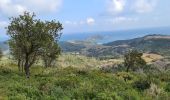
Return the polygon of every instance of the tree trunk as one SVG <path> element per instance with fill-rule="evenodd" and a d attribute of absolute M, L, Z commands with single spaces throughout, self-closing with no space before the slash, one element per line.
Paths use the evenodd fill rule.
<path fill-rule="evenodd" d="M 128 65 L 126 71 L 127 72 L 129 72 L 130 66 L 131 65 Z"/>
<path fill-rule="evenodd" d="M 29 66 L 25 66 L 24 68 L 25 72 L 27 78 L 31 77 L 30 76 Z"/>
<path fill-rule="evenodd" d="M 22 60 L 18 59 L 18 67 L 19 73 L 21 70 L 21 61 Z"/>
<path fill-rule="evenodd" d="M 24 71 L 24 61 L 23 59 L 21 63 L 22 71 L 23 73 Z"/>
<path fill-rule="evenodd" d="M 26 76 L 28 79 L 30 77 L 30 73 L 29 68 L 30 67 L 28 61 L 29 61 L 28 56 L 29 55 L 26 55 L 24 68 Z"/>

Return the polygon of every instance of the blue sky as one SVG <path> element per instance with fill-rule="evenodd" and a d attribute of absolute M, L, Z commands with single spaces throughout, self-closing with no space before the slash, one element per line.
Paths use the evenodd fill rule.
<path fill-rule="evenodd" d="M 35 12 L 37 16 L 37 18 L 39 18 L 43 20 L 50 20 L 54 19 L 58 20 L 62 23 L 63 23 L 64 28 L 63 32 L 64 34 L 84 32 L 108 31 L 121 30 L 141 28 L 155 27 L 170 26 L 170 15 L 169 11 L 170 7 L 170 0 L 0 0 L 0 37 L 6 37 L 4 27 L 8 25 L 8 18 L 12 16 L 16 16 L 23 13 L 25 11 Z"/>

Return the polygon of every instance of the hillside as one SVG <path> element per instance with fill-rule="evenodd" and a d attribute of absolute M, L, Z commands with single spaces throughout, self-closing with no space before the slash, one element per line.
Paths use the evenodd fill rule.
<path fill-rule="evenodd" d="M 164 35 L 159 35 L 153 34 L 155 35 L 149 35 L 142 37 L 132 39 L 128 40 L 120 40 L 107 43 L 103 44 L 89 45 L 84 45 L 84 43 L 83 42 L 79 43 L 76 43 L 76 40 L 74 43 L 68 42 L 64 42 L 68 45 L 65 45 L 61 44 L 61 46 L 65 52 L 79 52 L 79 53 L 87 56 L 103 58 L 106 57 L 113 57 L 115 58 L 120 57 L 126 52 L 130 49 L 136 49 L 142 51 L 142 52 L 151 53 L 159 54 L 165 56 L 170 56 L 170 36 Z"/>
<path fill-rule="evenodd" d="M 166 35 L 158 35 L 154 34 L 156 35 L 149 35 L 142 37 L 132 39 L 128 40 L 120 40 L 107 43 L 103 44 L 94 44 L 93 42 L 85 41 L 60 41 L 59 44 L 61 47 L 63 52 L 65 53 L 69 52 L 76 53 L 92 57 L 98 57 L 102 59 L 107 58 L 117 58 L 122 57 L 122 55 L 130 49 L 136 49 L 146 53 L 150 53 L 159 54 L 163 56 L 170 56 L 170 36 Z M 2 42 L 0 42 L 0 48 L 4 51 L 8 50 L 8 46 L 6 43 Z"/>
<path fill-rule="evenodd" d="M 18 69 L 14 61 L 7 58 L 3 58 L 0 62 L 0 100 L 59 100 L 72 100 L 70 99 L 79 100 L 106 100 L 104 99 L 111 100 L 141 100 L 139 99 L 146 100 L 169 100 L 170 95 L 170 91 L 169 84 L 170 77 L 168 77 L 170 74 L 168 70 L 164 71 L 164 73 L 151 69 L 144 70 L 144 73 L 136 72 L 126 72 L 122 70 L 113 73 L 109 71 L 110 72 L 97 68 L 101 63 L 100 61 L 92 58 L 81 56 L 67 55 L 62 55 L 58 60 L 57 67 L 47 68 L 43 68 L 42 65 L 35 65 L 31 67 L 31 78 L 26 80 L 24 73 L 18 71 Z"/>
<path fill-rule="evenodd" d="M 84 44 L 80 44 L 82 45 L 70 42 L 62 41 L 60 42 L 59 43 L 60 47 L 61 47 L 63 52 L 76 52 L 81 51 L 81 49 L 85 48 Z"/>
<path fill-rule="evenodd" d="M 104 44 L 106 46 L 110 46 L 115 47 L 125 45 L 128 47 L 133 48 L 137 48 L 135 49 L 141 50 L 145 52 L 152 52 L 160 54 L 166 54 L 164 53 L 169 52 L 170 46 L 170 36 L 164 35 L 149 35 L 139 38 L 137 38 L 129 40 L 124 40 L 116 41 Z"/>

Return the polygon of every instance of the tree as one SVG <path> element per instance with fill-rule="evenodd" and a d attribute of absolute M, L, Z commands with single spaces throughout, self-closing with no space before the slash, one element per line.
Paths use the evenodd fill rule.
<path fill-rule="evenodd" d="M 42 21 L 39 19 L 35 19 L 35 14 L 31 14 L 28 12 L 24 12 L 24 14 L 17 17 L 14 17 L 10 18 L 10 23 L 8 27 L 7 28 L 7 35 L 11 36 L 10 37 L 10 40 L 8 40 L 13 42 L 9 42 L 9 46 L 13 56 L 18 59 L 18 63 L 21 58 L 24 65 L 23 64 L 25 72 L 27 78 L 29 78 L 30 74 L 30 68 L 39 58 L 43 50 L 44 44 L 48 43 L 53 42 L 59 39 L 61 35 L 60 31 L 63 29 L 61 24 L 60 23 L 55 21 L 56 20 L 48 21 Z"/>
<path fill-rule="evenodd" d="M 143 53 L 141 53 L 136 50 L 132 50 L 130 51 L 126 54 L 124 56 L 124 64 L 126 68 L 127 73 L 129 70 L 130 69 L 134 70 L 139 67 L 145 66 L 146 64 L 145 60 L 143 59 L 142 58 Z"/>
<path fill-rule="evenodd" d="M 21 48 L 17 47 L 17 45 L 13 39 L 12 39 L 8 41 L 10 48 L 10 53 L 13 57 L 15 61 L 16 59 L 19 71 L 22 71 L 23 73 L 24 65 L 24 58 L 22 54 Z"/>
<path fill-rule="evenodd" d="M 44 61 L 44 65 L 46 68 L 49 67 L 54 66 L 55 62 L 58 57 L 58 56 L 61 52 L 61 50 L 57 43 L 53 42 L 55 43 L 51 43 L 45 46 L 43 50 L 42 57 L 43 63 Z"/>

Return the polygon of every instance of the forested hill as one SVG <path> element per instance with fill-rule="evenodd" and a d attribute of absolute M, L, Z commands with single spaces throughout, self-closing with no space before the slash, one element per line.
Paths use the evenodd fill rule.
<path fill-rule="evenodd" d="M 126 52 L 127 50 L 132 49 L 137 49 L 144 52 L 154 53 L 163 54 L 161 55 L 166 55 L 170 54 L 170 36 L 166 35 L 159 35 L 155 34 L 153 35 L 149 35 L 142 37 L 132 39 L 128 40 L 120 40 L 107 43 L 98 45 L 91 44 L 91 46 L 89 42 L 89 45 L 84 45 L 86 44 L 82 42 L 76 43 L 76 41 L 74 42 L 64 42 L 60 43 L 60 44 L 62 48 L 65 52 L 79 52 L 79 53 L 84 55 L 97 57 L 112 56 L 120 56 Z"/>
<path fill-rule="evenodd" d="M 136 49 L 144 52 L 155 53 L 163 55 L 170 56 L 170 36 L 166 35 L 159 35 L 153 34 L 155 35 L 148 35 L 143 37 L 133 38 L 135 39 L 124 40 L 120 40 L 107 43 L 103 44 L 96 44 L 86 41 L 63 41 L 59 42 L 59 44 L 61 47 L 63 52 L 79 52 L 79 53 L 87 56 L 100 57 L 104 57 L 109 56 L 118 57 L 125 53 L 127 50 L 132 49 Z M 0 48 L 4 51 L 8 50 L 8 45 L 4 42 L 0 42 Z"/>
<path fill-rule="evenodd" d="M 108 43 L 104 44 L 104 46 L 119 47 L 123 46 L 126 47 L 133 48 L 147 52 L 158 53 L 165 54 L 166 52 L 170 52 L 170 36 L 166 35 L 149 35 L 139 38 L 137 38 L 129 40 L 121 40 Z"/>

